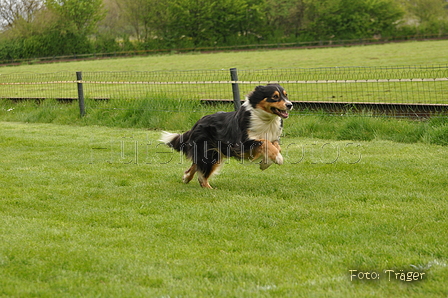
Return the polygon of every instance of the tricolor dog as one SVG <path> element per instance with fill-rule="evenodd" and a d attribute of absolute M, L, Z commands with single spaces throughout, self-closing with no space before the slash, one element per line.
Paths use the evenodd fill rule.
<path fill-rule="evenodd" d="M 283 120 L 289 117 L 288 111 L 292 109 L 293 105 L 288 99 L 286 91 L 279 84 L 271 84 L 264 86 L 258 86 L 248 94 L 244 103 L 237 112 L 220 112 L 202 117 L 190 130 L 182 134 L 163 132 L 161 141 L 176 150 L 185 154 L 192 162 L 191 167 L 184 172 L 183 183 L 189 183 L 197 172 L 200 185 L 205 188 L 212 188 L 209 183 L 209 179 L 223 164 L 226 158 L 235 157 L 241 159 L 248 159 L 253 161 L 261 159 L 260 167 L 263 171 L 273 163 L 281 165 L 283 161 L 279 140 L 283 126 Z"/>

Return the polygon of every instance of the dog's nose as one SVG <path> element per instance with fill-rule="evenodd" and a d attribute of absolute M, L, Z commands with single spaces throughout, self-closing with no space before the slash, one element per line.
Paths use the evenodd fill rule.
<path fill-rule="evenodd" d="M 289 111 L 290 110 L 293 108 L 293 104 L 291 102 L 287 101 L 286 103 L 286 107 Z"/>

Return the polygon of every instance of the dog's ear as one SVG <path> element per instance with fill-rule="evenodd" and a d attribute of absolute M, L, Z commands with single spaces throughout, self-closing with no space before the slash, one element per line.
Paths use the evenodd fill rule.
<path fill-rule="evenodd" d="M 256 91 L 263 92 L 265 88 L 265 86 L 261 85 L 257 86 L 256 86 L 254 91 Z"/>
<path fill-rule="evenodd" d="M 256 86 L 253 92 L 254 93 L 259 95 L 264 94 L 264 92 L 266 88 L 265 87 L 267 86 L 260 85 L 258 86 Z"/>

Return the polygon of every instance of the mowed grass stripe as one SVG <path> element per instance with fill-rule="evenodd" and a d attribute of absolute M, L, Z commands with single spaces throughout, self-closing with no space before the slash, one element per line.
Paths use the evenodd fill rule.
<path fill-rule="evenodd" d="M 387 141 L 355 142 L 286 137 L 282 139 L 286 161 L 283 166 L 273 166 L 262 173 L 255 164 L 231 160 L 211 182 L 217 189 L 212 191 L 201 189 L 195 180 L 187 185 L 181 183 L 182 172 L 189 164 L 177 154 L 158 144 L 159 132 L 143 130 L 14 123 L 4 123 L 0 124 L 0 143 L 2 159 L 0 219 L 0 293 L 5 296 L 106 296 L 110 297 L 181 296 L 247 297 L 262 296 L 286 297 L 325 296 L 330 289 L 335 296 L 348 296 L 355 293 L 361 296 L 386 296 L 395 295 L 444 297 L 446 288 L 447 269 L 447 153 L 445 147 L 423 144 L 401 144 Z M 426 279 L 420 282 L 388 281 L 382 270 L 418 270 L 426 272 Z M 350 281 L 350 269 L 377 271 L 382 274 L 380 281 Z"/>
<path fill-rule="evenodd" d="M 348 66 L 386 66 L 409 65 L 444 65 L 448 63 L 448 58 L 444 54 L 448 45 L 447 39 L 439 41 L 415 41 L 377 45 L 328 48 L 308 49 L 265 50 L 230 52 L 157 55 L 142 57 L 107 59 L 27 65 L 23 65 L 12 67 L 0 67 L 0 73 L 4 74 L 32 72 L 37 73 L 50 73 L 64 71 L 74 72 L 79 71 L 87 72 L 106 71 L 156 71 L 179 70 L 207 70 L 228 69 L 234 67 L 241 69 L 295 68 L 335 67 Z"/>

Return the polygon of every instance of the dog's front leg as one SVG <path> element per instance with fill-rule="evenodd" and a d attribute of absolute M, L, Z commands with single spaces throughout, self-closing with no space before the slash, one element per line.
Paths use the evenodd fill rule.
<path fill-rule="evenodd" d="M 261 139 L 263 140 L 256 140 L 261 143 L 256 149 L 256 153 L 254 157 L 254 160 L 260 157 L 261 156 L 263 157 L 262 161 L 260 164 L 260 169 L 263 170 L 267 169 L 272 163 L 275 163 L 280 165 L 283 164 L 283 157 L 280 152 L 281 150 L 279 145 L 277 141 L 273 143 L 267 140 Z"/>
<path fill-rule="evenodd" d="M 273 141 L 272 143 L 274 146 L 275 147 L 279 150 L 280 154 L 281 152 L 281 148 L 279 144 L 279 141 Z"/>

